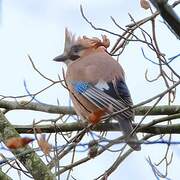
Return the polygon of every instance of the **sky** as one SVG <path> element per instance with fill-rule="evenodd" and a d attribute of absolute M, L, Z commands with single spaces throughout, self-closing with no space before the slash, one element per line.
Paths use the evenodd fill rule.
<path fill-rule="evenodd" d="M 73 32 L 78 35 L 84 35 L 92 37 L 96 36 L 99 37 L 105 32 L 95 31 L 85 22 L 80 13 L 80 4 L 82 4 L 85 13 L 89 20 L 93 22 L 98 27 L 105 28 L 118 33 L 119 29 L 111 21 L 110 16 L 114 17 L 119 24 L 123 26 L 127 24 L 131 23 L 128 13 L 138 20 L 151 14 L 141 8 L 138 1 L 126 0 L 119 1 L 115 0 L 98 1 L 92 0 L 65 0 L 37 0 L 25 1 L 21 0 L 5 1 L 1 0 L 0 37 L 0 57 L 1 61 L 0 82 L 1 80 L 0 94 L 16 96 L 26 94 L 23 83 L 24 79 L 30 92 L 37 92 L 49 83 L 35 73 L 26 55 L 30 55 L 39 70 L 47 76 L 58 81 L 58 75 L 65 66 L 52 61 L 53 58 L 63 52 L 64 44 L 64 30 L 66 26 Z M 143 76 L 147 68 L 148 70 L 150 79 L 156 77 L 159 69 L 154 65 L 143 58 L 141 50 L 142 45 L 131 43 L 120 57 L 120 61 L 126 73 L 126 81 L 131 92 L 134 103 L 137 103 L 149 98 L 165 89 L 164 85 L 160 81 L 153 83 L 148 83 Z M 132 179 L 136 180 L 143 179 L 155 179 L 151 169 L 145 159 L 150 155 L 154 161 L 163 156 L 165 146 L 161 145 L 144 145 L 141 152 L 136 152 L 129 156 L 115 172 L 110 176 L 109 180 L 121 179 L 126 180 Z M 104 171 L 117 156 L 107 153 L 88 163 L 73 171 L 73 175 L 79 180 L 85 179 L 90 180 L 104 172 Z M 166 53 L 166 57 L 171 57 L 179 53 L 179 42 L 164 25 L 160 22 L 161 18 L 158 18 L 157 34 L 162 52 Z M 69 99 L 67 91 L 60 86 L 56 86 L 41 94 L 38 98 L 41 102 L 52 104 L 57 104 L 57 99 L 59 99 L 61 105 L 68 105 Z M 42 113 L 36 113 L 20 111 L 16 112 L 12 111 L 6 115 L 12 124 L 31 124 L 34 119 L 49 118 L 53 116 Z M 169 170 L 169 178 L 175 180 L 180 178 L 177 168 L 179 159 L 179 154 L 176 147 L 171 147 L 175 151 L 173 162 Z M 178 70 L 180 67 L 179 59 L 172 63 L 172 67 Z M 144 49 L 152 59 L 156 57 L 147 51 L 149 49 Z M 180 103 L 180 97 L 177 93 L 177 98 L 174 104 Z M 116 38 L 108 35 L 112 43 L 115 42 Z M 18 177 L 15 173 L 14 180 Z"/>

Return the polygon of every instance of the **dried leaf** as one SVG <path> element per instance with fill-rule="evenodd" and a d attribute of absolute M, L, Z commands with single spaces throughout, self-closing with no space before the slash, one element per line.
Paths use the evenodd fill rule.
<path fill-rule="evenodd" d="M 89 148 L 88 157 L 93 158 L 97 156 L 98 148 L 98 146 L 92 146 L 94 147 Z"/>
<path fill-rule="evenodd" d="M 45 138 L 45 135 L 41 135 L 39 139 L 37 141 L 39 146 L 46 156 L 47 155 L 49 154 L 52 147 L 52 144 L 51 146 Z"/>
<path fill-rule="evenodd" d="M 140 0 L 140 3 L 141 7 L 145 9 L 146 10 L 150 8 L 150 5 L 148 1 L 146 0 Z"/>
<path fill-rule="evenodd" d="M 94 158 L 97 154 L 98 150 L 98 142 L 95 140 L 94 140 L 92 141 L 88 144 L 89 149 L 88 154 L 88 155 L 90 158 Z"/>
<path fill-rule="evenodd" d="M 15 149 L 22 148 L 28 144 L 29 143 L 33 141 L 34 139 L 26 137 L 23 138 L 19 137 L 11 137 L 13 138 L 9 138 L 6 143 L 6 146 L 11 149 Z"/>
<path fill-rule="evenodd" d="M 91 113 L 90 114 L 88 118 L 88 119 L 92 124 L 96 124 L 100 121 L 102 116 L 105 115 L 106 111 L 107 113 L 107 109 L 103 108 L 105 109 L 99 109 Z"/>

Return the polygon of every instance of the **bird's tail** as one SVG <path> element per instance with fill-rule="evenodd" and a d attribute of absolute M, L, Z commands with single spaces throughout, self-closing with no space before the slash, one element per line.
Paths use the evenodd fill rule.
<path fill-rule="evenodd" d="M 137 151 L 140 151 L 141 149 L 141 147 L 139 143 L 138 144 L 138 139 L 136 133 L 133 133 L 131 136 L 131 134 L 133 130 L 132 121 L 128 119 L 122 119 L 122 116 L 120 120 L 119 118 L 118 121 L 119 123 L 124 136 L 125 136 L 126 139 L 127 137 L 127 144 L 132 148 Z"/>

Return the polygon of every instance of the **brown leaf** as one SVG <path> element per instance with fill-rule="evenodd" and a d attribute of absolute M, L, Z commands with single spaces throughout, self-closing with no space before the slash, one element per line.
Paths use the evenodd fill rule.
<path fill-rule="evenodd" d="M 6 143 L 6 146 L 11 149 L 15 149 L 22 148 L 28 144 L 29 143 L 33 141 L 34 139 L 26 137 L 23 138 L 19 137 L 11 137 L 13 138 L 9 138 Z"/>
<path fill-rule="evenodd" d="M 89 149 L 88 155 L 90 158 L 94 158 L 97 154 L 98 150 L 98 141 L 94 140 L 93 140 L 91 141 L 90 141 L 88 145 Z"/>
<path fill-rule="evenodd" d="M 52 144 L 51 146 L 45 138 L 45 135 L 41 135 L 39 139 L 37 141 L 39 146 L 46 156 L 47 155 L 49 154 L 52 147 Z"/>
<path fill-rule="evenodd" d="M 146 10 L 150 8 L 150 5 L 148 1 L 146 0 L 140 0 L 140 3 L 141 7 L 145 9 Z"/>

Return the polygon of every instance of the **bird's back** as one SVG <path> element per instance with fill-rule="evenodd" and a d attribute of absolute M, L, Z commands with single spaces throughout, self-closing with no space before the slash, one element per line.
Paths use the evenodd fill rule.
<path fill-rule="evenodd" d="M 93 84 L 98 82 L 100 80 L 108 81 L 112 81 L 115 78 L 124 80 L 124 72 L 122 68 L 119 63 L 112 58 L 112 57 L 102 50 L 103 51 L 98 51 L 85 56 L 74 62 L 69 65 L 67 70 L 66 77 L 67 81 L 69 79 L 78 81 L 87 81 L 93 83 Z"/>

